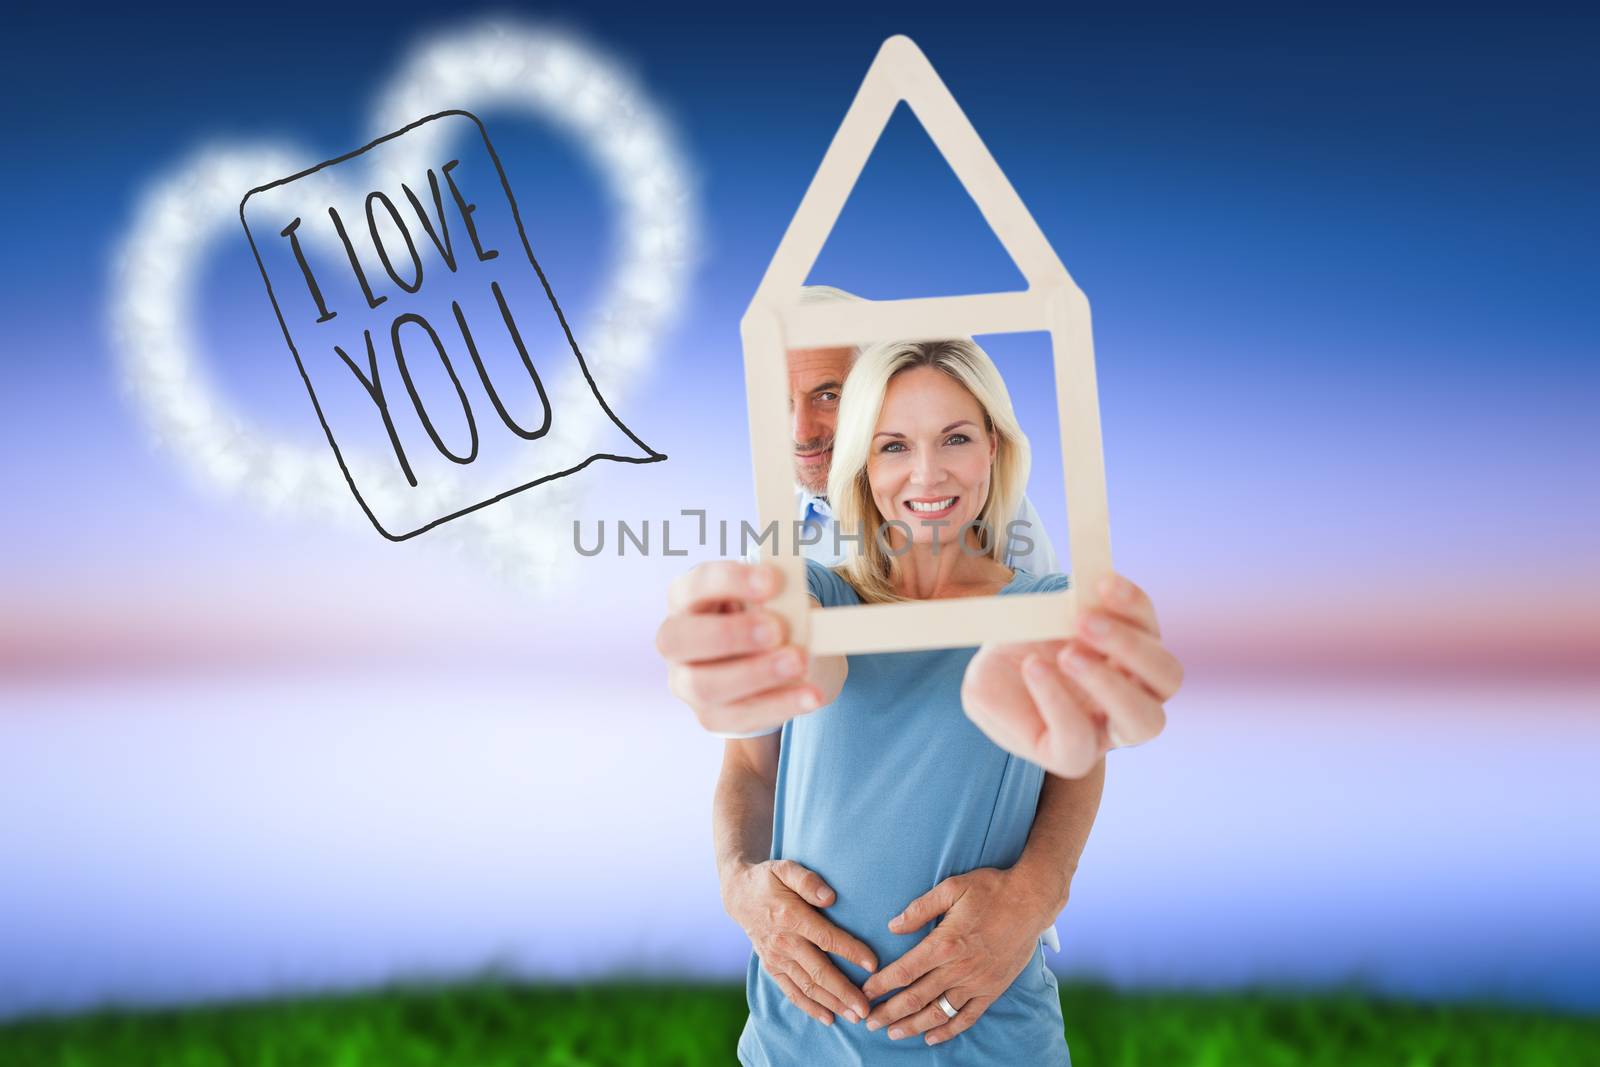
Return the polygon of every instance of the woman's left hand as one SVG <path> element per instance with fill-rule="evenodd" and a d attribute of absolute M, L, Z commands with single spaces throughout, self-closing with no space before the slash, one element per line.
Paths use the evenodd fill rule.
<path fill-rule="evenodd" d="M 1036 898 L 1033 890 L 1006 870 L 982 868 L 946 878 L 889 922 L 890 931 L 908 935 L 943 914 L 944 918 L 918 945 L 868 978 L 862 988 L 869 1001 L 898 988 L 900 992 L 872 1008 L 866 1022 L 869 1030 L 887 1027 L 891 1041 L 924 1033 L 927 1045 L 938 1044 L 968 1029 L 1011 984 L 1037 953 L 1041 932 L 1054 918 L 1049 902 Z M 950 1018 L 937 1000 L 942 994 L 958 1014 Z"/>
<path fill-rule="evenodd" d="M 997 744 L 1064 778 L 1079 778 L 1091 771 L 1109 748 L 1139 744 L 1158 735 L 1166 723 L 1165 703 L 1179 690 L 1183 675 L 1182 663 L 1162 644 L 1154 604 L 1142 589 L 1127 579 L 1113 574 L 1103 581 L 1101 607 L 1080 615 L 1077 634 L 1069 640 L 982 645 L 969 664 L 962 684 L 962 704 L 969 718 Z"/>

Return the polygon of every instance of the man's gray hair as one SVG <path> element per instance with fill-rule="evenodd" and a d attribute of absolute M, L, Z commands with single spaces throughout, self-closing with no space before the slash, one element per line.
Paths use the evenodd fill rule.
<path fill-rule="evenodd" d="M 862 302 L 864 298 L 837 287 L 822 285 L 808 285 L 801 288 L 799 304 L 803 306 L 847 302 Z M 844 347 L 850 347 L 852 351 L 852 360 L 860 355 L 867 344 L 863 343 Z"/>

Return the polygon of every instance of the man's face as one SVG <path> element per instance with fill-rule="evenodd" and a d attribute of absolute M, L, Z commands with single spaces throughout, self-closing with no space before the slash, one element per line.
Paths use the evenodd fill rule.
<path fill-rule="evenodd" d="M 846 348 L 797 349 L 788 351 L 789 375 L 789 401 L 796 482 L 810 492 L 820 494 L 825 493 L 830 467 L 841 391 L 853 357 L 853 349 Z"/>

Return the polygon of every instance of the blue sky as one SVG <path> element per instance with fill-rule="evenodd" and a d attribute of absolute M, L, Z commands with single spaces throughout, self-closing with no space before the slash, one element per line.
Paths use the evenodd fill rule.
<path fill-rule="evenodd" d="M 1581 420 L 1596 383 L 1594 293 L 1596 91 L 1586 64 L 1593 20 L 1552 14 L 1427 13 L 1189 14 L 940 17 L 815 10 L 757 23 L 732 11 L 662 16 L 600 8 L 548 13 L 620 54 L 676 122 L 701 180 L 705 246 L 682 327 L 662 343 L 636 430 L 673 459 L 674 483 L 709 481 L 742 447 L 736 321 L 878 42 L 889 32 L 910 32 L 934 61 L 1094 305 L 1115 531 L 1133 570 L 1170 582 L 1184 574 L 1163 534 L 1177 512 L 1221 566 L 1229 544 L 1281 576 L 1320 558 L 1350 569 L 1461 568 L 1513 554 L 1529 582 L 1554 583 L 1551 567 L 1579 566 L 1595 510 L 1569 489 L 1596 449 Z M 291 138 L 322 159 L 362 143 L 368 97 L 404 48 L 441 18 L 396 7 L 382 17 L 279 7 L 268 13 L 211 11 L 164 19 L 115 10 L 80 19 L 33 10 L 9 42 L 6 80 L 30 102 L 5 121 L 20 165 L 10 168 L 12 272 L 8 440 L 51 443 L 47 453 L 4 474 L 35 517 L 7 555 L 26 570 L 85 518 L 78 471 L 116 456 L 124 476 L 95 483 L 102 500 L 130 513 L 194 506 L 157 457 L 137 454 L 138 428 L 116 391 L 103 324 L 108 252 L 143 184 L 191 147 L 215 139 Z M 899 116 L 815 276 L 885 297 L 1012 284 L 1015 275 L 914 124 Z M 522 200 L 557 205 L 536 240 L 564 302 L 581 312 L 606 267 L 607 208 L 573 150 L 527 119 L 488 114 Z M 303 435 L 309 414 L 240 238 L 219 251 L 205 301 L 219 338 L 215 373 L 264 419 Z M 701 412 L 728 413 L 708 430 Z"/>

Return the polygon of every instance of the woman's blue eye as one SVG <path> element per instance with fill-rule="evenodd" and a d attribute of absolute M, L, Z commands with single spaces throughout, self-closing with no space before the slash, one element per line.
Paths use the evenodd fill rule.
<path fill-rule="evenodd" d="M 946 438 L 945 444 L 957 446 L 966 444 L 971 442 L 971 436 L 961 433 L 955 433 Z M 879 451 L 884 453 L 905 451 L 907 447 L 903 441 L 889 441 Z"/>

